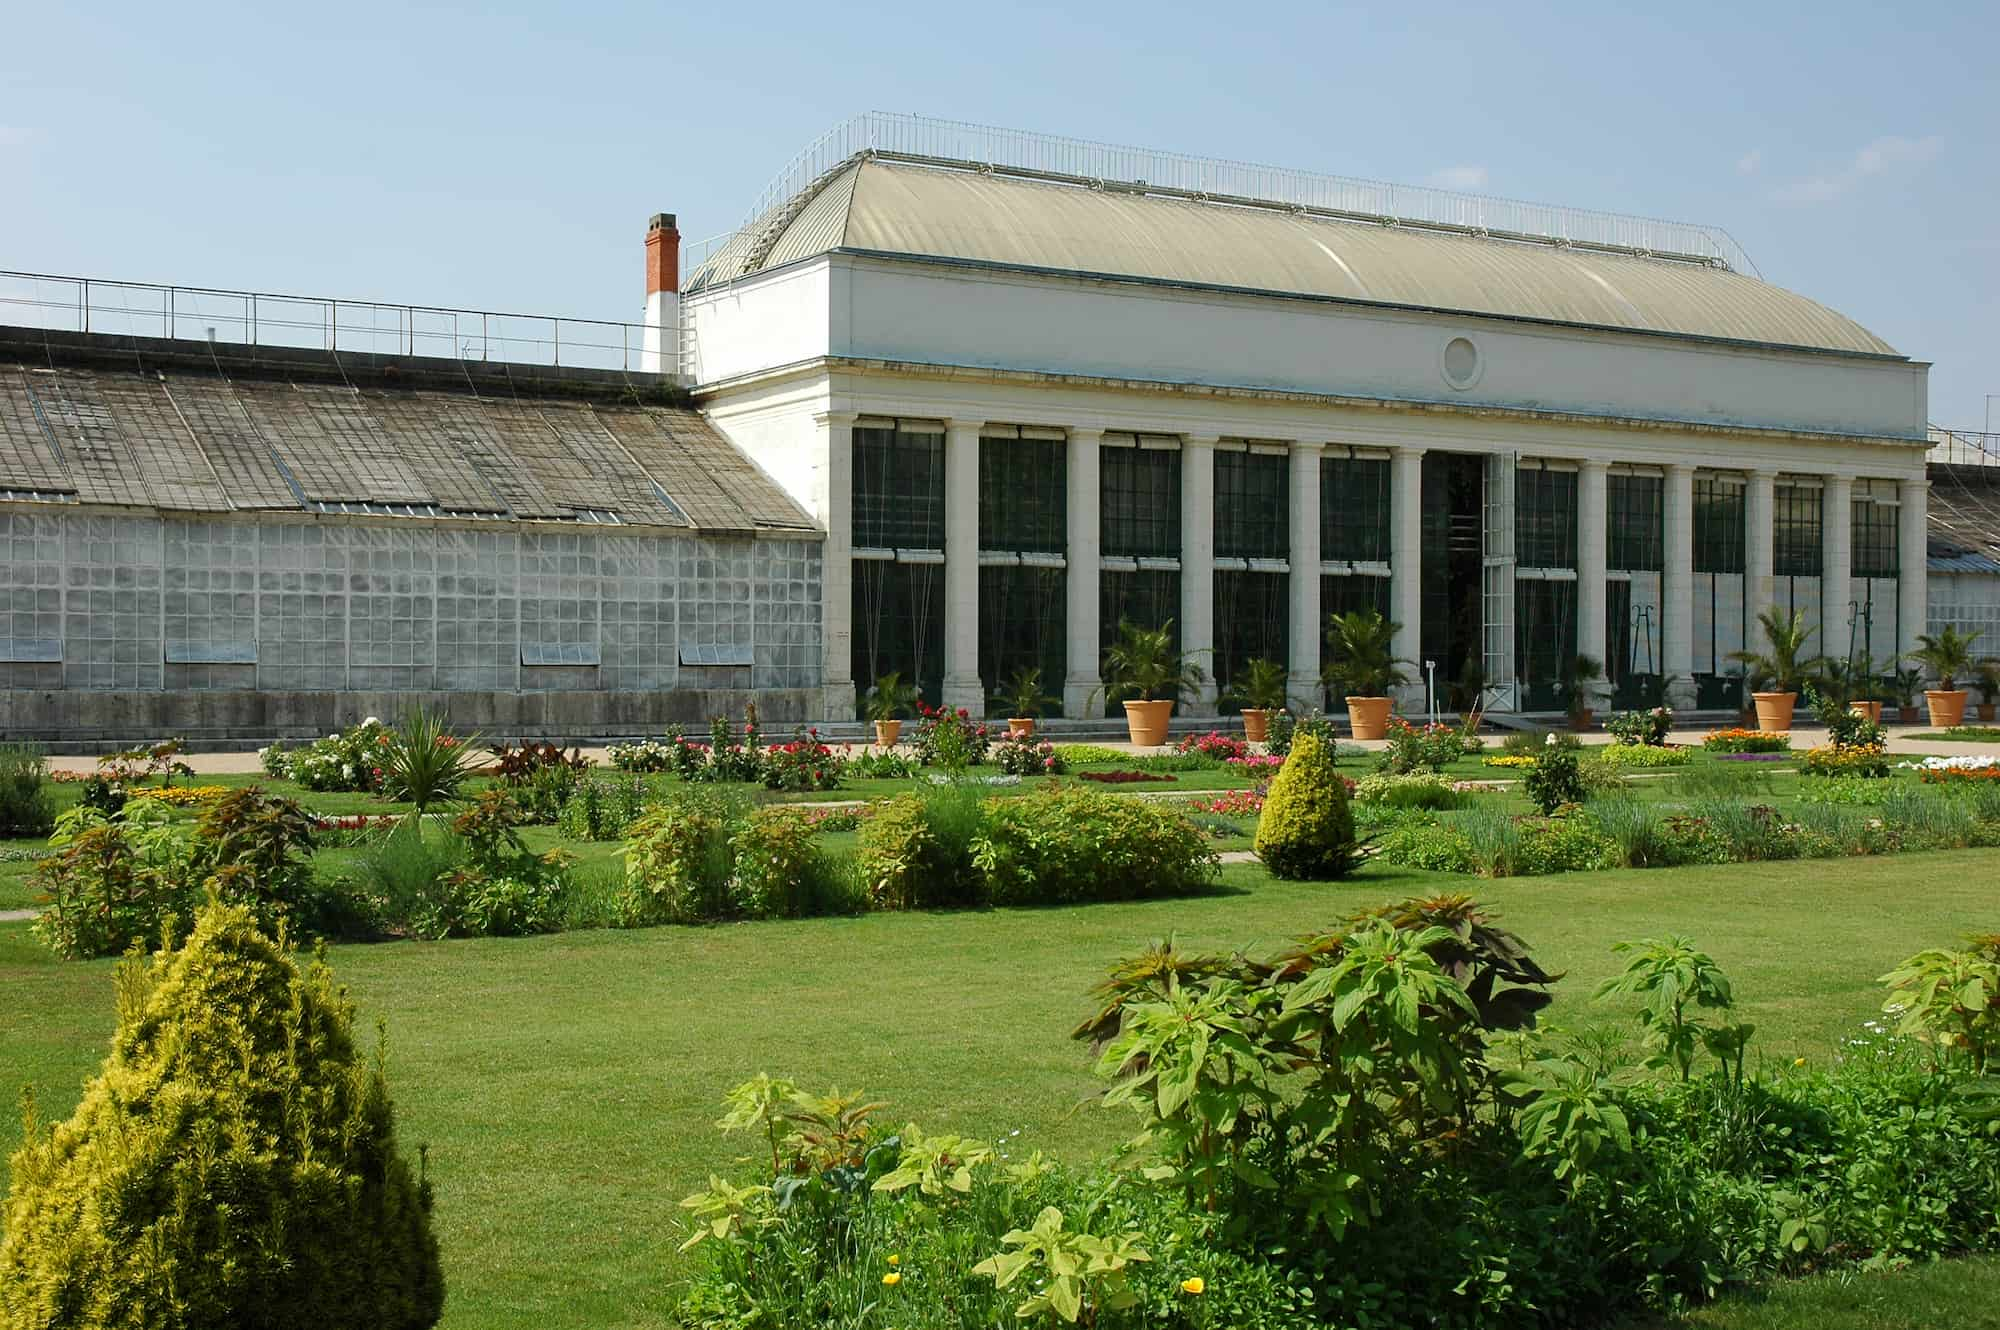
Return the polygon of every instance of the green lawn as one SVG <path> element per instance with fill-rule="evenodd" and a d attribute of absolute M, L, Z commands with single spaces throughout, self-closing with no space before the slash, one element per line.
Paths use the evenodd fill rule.
<path fill-rule="evenodd" d="M 1945 1330 L 2000 1330 L 2000 1258 L 1989 1257 L 1929 1264 L 1899 1271 L 1842 1273 L 1779 1284 L 1758 1294 L 1737 1296 L 1679 1317 L 1633 1321 L 1625 1330 Z"/>
<path fill-rule="evenodd" d="M 1270 946 L 1361 905 L 1437 889 L 1471 891 L 1496 904 L 1547 965 L 1567 971 L 1552 1020 L 1602 1019 L 1586 995 L 1615 968 L 1612 941 L 1673 930 L 1694 935 L 1732 974 L 1765 1060 L 1828 1056 L 1880 1003 L 1871 979 L 1914 950 L 1999 925 L 1990 884 L 2000 878 L 2000 850 L 1483 882 L 1378 867 L 1342 886 L 1276 883 L 1254 865 L 1228 869 L 1225 892 L 1196 900 L 986 913 L 890 915 L 707 928 L 585 932 L 533 939 L 337 947 L 332 960 L 360 1004 L 362 1029 L 387 1020 L 391 1079 L 406 1149 L 428 1141 L 451 1293 L 447 1327 L 662 1326 L 677 1259 L 676 1201 L 743 1151 L 711 1130 L 721 1091 L 762 1068 L 817 1085 L 865 1088 L 891 1101 L 890 1117 L 991 1137 L 1020 1129 L 1016 1143 L 1076 1157 L 1107 1147 L 1130 1129 L 1123 1115 L 1075 1107 L 1093 1087 L 1087 1054 L 1065 1034 L 1085 1010 L 1084 991 L 1113 959 L 1171 931 L 1194 947 Z M 14 923 L 0 926 L 0 1093 L 34 1081 L 46 1116 L 66 1115 L 101 1056 L 114 1019 L 110 963 L 59 964 Z M 1786 1289 L 1768 1302 L 1670 1324 L 1730 1327 L 1940 1324 L 1926 1309 L 1961 1297 L 1988 1308 L 2000 1274 L 1984 1263 L 1881 1284 L 1886 1302 L 1844 1304 L 1841 1290 Z M 0 1149 L 11 1149 L 18 1127 L 0 1118 Z"/>

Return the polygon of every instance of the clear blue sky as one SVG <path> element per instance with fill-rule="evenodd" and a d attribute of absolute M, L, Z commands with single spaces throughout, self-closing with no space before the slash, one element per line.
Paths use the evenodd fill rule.
<path fill-rule="evenodd" d="M 863 109 L 903 111 L 1389 180 L 1454 182 L 1513 197 L 1708 222 L 1730 230 L 1769 278 L 1848 313 L 1911 356 L 1932 361 L 1932 419 L 1978 429 L 2000 384 L 2000 5 L 1963 0 L 1898 7 L 1839 0 L 1811 5 L 1684 0 L 1637 15 L 1615 5 L 1064 4 L 919 5 L 583 3 L 455 8 L 382 4 L 34 4 L 18 0 L 0 39 L 0 268 L 606 318 L 637 318 L 643 295 L 641 239 L 650 212 L 676 211 L 689 238 L 729 229 L 790 156 L 834 122 Z"/>

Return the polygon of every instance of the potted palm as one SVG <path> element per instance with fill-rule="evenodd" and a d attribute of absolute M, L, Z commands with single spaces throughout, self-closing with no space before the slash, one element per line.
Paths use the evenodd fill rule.
<path fill-rule="evenodd" d="M 1038 668 L 1024 668 L 1017 671 L 995 697 L 1003 704 L 1010 735 L 1033 735 L 1040 712 L 1057 700 L 1041 691 L 1042 671 Z"/>
<path fill-rule="evenodd" d="M 1918 634 L 1919 648 L 1906 656 L 1910 661 L 1929 670 L 1938 679 L 1939 688 L 1924 691 L 1931 725 L 1937 728 L 1952 728 L 1963 723 L 1968 693 L 1955 685 L 1958 676 L 1972 674 L 1976 667 L 1971 648 L 1983 632 L 1962 633 L 1953 625 L 1946 625 L 1938 634 Z"/>
<path fill-rule="evenodd" d="M 1174 702 L 1194 695 L 1204 678 L 1202 670 L 1174 647 L 1171 619 L 1154 629 L 1144 629 L 1121 619 L 1118 640 L 1106 651 L 1103 663 L 1103 691 L 1110 699 L 1122 701 L 1127 717 L 1130 741 L 1137 747 L 1155 747 L 1165 742 Z"/>
<path fill-rule="evenodd" d="M 1377 611 L 1368 609 L 1328 616 L 1326 640 L 1334 655 L 1322 671 L 1322 681 L 1327 687 L 1341 689 L 1346 696 L 1354 739 L 1383 739 L 1391 706 L 1390 691 L 1408 681 L 1392 651 L 1393 640 L 1402 626 L 1386 619 Z"/>
<path fill-rule="evenodd" d="M 1746 650 L 1730 653 L 1730 658 L 1746 666 L 1746 673 L 1766 686 L 1752 693 L 1759 729 L 1770 734 L 1789 732 L 1799 691 L 1816 675 L 1820 658 L 1806 655 L 1807 645 L 1816 630 L 1807 626 L 1804 611 L 1785 612 L 1774 605 L 1758 615 L 1758 623 L 1768 645 L 1764 653 Z"/>
<path fill-rule="evenodd" d="M 1883 685 L 1897 703 L 1898 719 L 1902 724 L 1914 723 L 1916 718 L 1916 696 L 1922 688 L 1923 677 L 1921 669 L 1905 668 L 1883 676 Z"/>
<path fill-rule="evenodd" d="M 1284 666 L 1265 658 L 1256 658 L 1247 662 L 1232 685 L 1230 692 L 1232 703 L 1242 711 L 1246 740 L 1255 743 L 1267 742 L 1271 715 L 1286 708 L 1288 676 Z"/>
<path fill-rule="evenodd" d="M 877 679 L 866 700 L 866 715 L 874 724 L 877 745 L 884 748 L 893 747 L 899 739 L 902 720 L 912 712 L 919 697 L 919 689 L 901 681 L 900 672 L 890 672 Z"/>
<path fill-rule="evenodd" d="M 1982 722 L 1992 722 L 1996 715 L 1996 699 L 2000 699 L 2000 658 L 1987 658 L 1979 663 L 1972 679 L 1981 699 L 1977 709 L 1977 719 Z"/>
<path fill-rule="evenodd" d="M 1823 668 L 1823 691 L 1854 713 L 1868 719 L 1871 723 L 1880 724 L 1883 703 L 1875 694 L 1877 690 L 1876 667 L 1871 654 L 1864 650 L 1845 660 L 1828 659 Z"/>
<path fill-rule="evenodd" d="M 1579 653 L 1570 660 L 1562 681 L 1568 716 L 1572 730 L 1581 731 L 1591 726 L 1593 715 L 1593 701 L 1602 693 L 1603 665 L 1594 657 Z"/>

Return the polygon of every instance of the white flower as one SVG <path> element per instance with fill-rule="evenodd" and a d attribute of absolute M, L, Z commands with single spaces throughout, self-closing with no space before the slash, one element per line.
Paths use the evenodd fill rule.
<path fill-rule="evenodd" d="M 1557 744 L 1557 737 L 1553 732 L 1548 734 L 1545 740 L 1545 746 L 1553 746 Z"/>

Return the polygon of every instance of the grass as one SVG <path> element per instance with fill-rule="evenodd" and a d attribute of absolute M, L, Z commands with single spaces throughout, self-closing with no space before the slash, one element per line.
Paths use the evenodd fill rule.
<path fill-rule="evenodd" d="M 2000 1259 L 1985 1257 L 1930 1264 L 1897 1271 L 1841 1273 L 1782 1283 L 1756 1293 L 1738 1295 L 1678 1317 L 1632 1321 L 1624 1330 L 1931 1330 L 1948 1326 L 1958 1330 L 2000 1330 Z"/>
<path fill-rule="evenodd" d="M 1112 960 L 1172 931 L 1191 948 L 1269 947 L 1360 906 L 1434 890 L 1470 890 L 1497 906 L 1547 965 L 1567 971 L 1551 1018 L 1574 1023 L 1606 1017 L 1587 994 L 1616 968 L 1611 942 L 1670 931 L 1692 934 L 1731 972 L 1764 1060 L 1826 1055 L 1880 1004 L 1872 979 L 1912 952 L 1995 924 L 1989 884 L 2000 875 L 2000 851 L 1969 851 L 1882 859 L 1605 874 L 1484 882 L 1377 866 L 1342 885 L 1280 883 L 1248 864 L 1225 870 L 1226 892 L 1196 899 L 1046 910 L 890 915 L 718 927 L 586 932 L 531 939 L 335 947 L 331 960 L 360 1005 L 359 1028 L 387 1021 L 391 1080 L 406 1150 L 428 1141 L 451 1293 L 447 1327 L 663 1327 L 677 1261 L 677 1200 L 744 1152 L 712 1129 L 720 1092 L 762 1068 L 820 1087 L 864 1088 L 891 1101 L 890 1120 L 992 1137 L 1020 1128 L 1019 1143 L 1074 1157 L 1105 1149 L 1131 1130 L 1124 1115 L 1076 1107 L 1095 1088 L 1086 1051 L 1065 1036 L 1086 1009 L 1084 991 Z M 0 925 L 0 1093 L 34 1081 L 46 1116 L 66 1116 L 102 1056 L 113 1022 L 111 962 L 57 963 L 18 924 Z M 0 1116 L 0 1150 L 11 1150 L 19 1128 Z M 1788 1322 L 1694 1320 L 1687 1325 L 1782 1325 Z"/>

